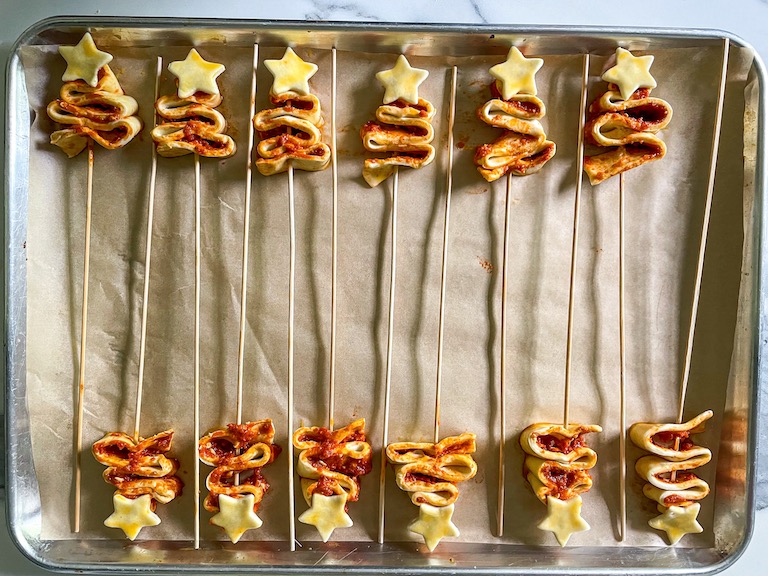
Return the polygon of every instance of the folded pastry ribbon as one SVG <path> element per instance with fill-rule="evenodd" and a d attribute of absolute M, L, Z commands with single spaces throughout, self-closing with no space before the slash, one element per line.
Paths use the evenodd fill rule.
<path fill-rule="evenodd" d="M 395 465 L 397 485 L 404 491 L 409 493 L 412 502 L 416 505 L 427 504 L 437 507 L 449 506 L 457 500 L 459 493 L 456 484 L 473 478 L 477 471 L 477 466 L 471 455 L 476 451 L 475 434 L 464 433 L 457 436 L 447 437 L 437 443 L 402 442 L 389 444 L 386 449 L 386 455 L 389 461 Z"/>
<path fill-rule="evenodd" d="M 219 512 L 219 495 L 225 495 L 236 498 L 245 494 L 254 494 L 254 511 L 256 513 L 265 493 L 269 490 L 269 484 L 261 473 L 261 468 L 273 462 L 282 449 L 274 443 L 275 430 L 271 419 L 265 419 L 241 424 L 228 424 L 226 428 L 214 430 L 200 439 L 198 443 L 198 453 L 200 460 L 215 469 L 207 476 L 206 485 L 209 493 L 204 502 L 204 508 L 210 512 Z M 239 482 L 235 483 L 236 475 L 240 475 Z"/>
<path fill-rule="evenodd" d="M 666 153 L 666 146 L 656 133 L 665 128 L 672 118 L 672 108 L 665 100 L 649 96 L 650 89 L 645 88 L 639 89 L 627 100 L 622 100 L 620 92 L 611 84 L 609 90 L 591 104 L 585 129 L 585 143 L 595 146 L 612 148 L 611 150 L 584 158 L 584 168 L 593 186 L 617 174 L 634 168 L 651 161 L 663 158 Z"/>
<path fill-rule="evenodd" d="M 660 511 L 669 506 L 686 506 L 706 497 L 710 491 L 708 483 L 690 471 L 707 464 L 711 459 L 711 451 L 692 442 L 689 436 L 703 431 L 705 422 L 714 415 L 711 410 L 707 410 L 689 421 L 681 424 L 665 424 L 641 422 L 630 426 L 630 437 L 634 444 L 651 454 L 638 459 L 635 466 L 637 474 L 647 481 L 643 488 L 644 495 L 658 503 Z M 674 446 L 679 437 L 680 441 L 677 451 Z M 672 472 L 676 473 L 672 482 Z"/>
<path fill-rule="evenodd" d="M 359 477 L 369 473 L 372 467 L 372 448 L 366 440 L 364 419 L 359 419 L 346 426 L 332 431 L 321 427 L 301 427 L 293 434 L 293 446 L 300 451 L 298 459 L 297 471 L 301 479 L 302 492 L 307 503 L 311 505 L 312 494 L 316 493 L 324 496 L 345 495 L 347 501 L 355 501 L 359 498 L 360 484 Z"/>
<path fill-rule="evenodd" d="M 116 487 L 117 492 L 128 498 L 135 498 L 147 494 L 151 495 L 153 510 L 156 503 L 168 503 L 182 493 L 183 482 L 175 475 L 179 467 L 178 461 L 164 455 L 171 447 L 174 431 L 167 430 L 145 439 L 136 440 L 123 432 L 110 432 L 93 444 L 92 451 L 96 460 L 107 467 L 103 474 L 104 480 Z"/>
<path fill-rule="evenodd" d="M 555 143 L 547 139 L 543 127 L 539 121 L 546 113 L 545 104 L 534 95 L 520 94 L 509 100 L 494 98 L 485 103 L 477 112 L 479 119 L 491 126 L 505 130 L 504 134 L 491 143 L 478 146 L 474 160 L 479 172 L 487 181 L 491 182 L 510 172 L 517 176 L 524 176 L 538 172 L 548 160 L 554 156 L 556 149 Z M 498 92 L 494 84 L 492 91 Z"/>
<path fill-rule="evenodd" d="M 548 495 L 561 500 L 567 500 L 589 490 L 593 484 L 589 471 L 597 463 L 597 453 L 585 444 L 584 434 L 595 432 L 600 432 L 602 428 L 596 425 L 570 424 L 566 427 L 558 424 L 544 423 L 534 423 L 520 434 L 520 444 L 526 454 L 524 462 L 524 474 L 539 499 L 546 504 Z"/>
<path fill-rule="evenodd" d="M 51 144 L 58 146 L 70 157 L 74 157 L 86 147 L 89 138 L 103 147 L 111 150 L 119 148 L 127 144 L 141 131 L 143 124 L 136 114 L 139 106 L 134 98 L 125 95 L 117 79 L 109 67 L 105 65 L 100 71 L 97 85 L 92 87 L 82 80 L 68 81 L 62 86 L 59 99 L 52 101 L 47 108 L 48 115 L 55 122 L 66 127 L 51 133 Z"/>
<path fill-rule="evenodd" d="M 430 144 L 435 136 L 431 121 L 436 113 L 432 103 L 420 98 L 417 104 L 410 104 L 402 100 L 398 100 L 390 104 L 379 106 L 376 111 L 376 121 L 367 122 L 361 129 L 361 137 L 366 150 L 377 153 L 388 153 L 387 157 L 366 159 L 364 163 L 363 175 L 367 183 L 373 188 L 393 174 L 396 166 L 405 166 L 413 168 L 419 168 L 432 162 L 435 155 L 434 147 Z"/>
<path fill-rule="evenodd" d="M 323 123 L 320 104 L 318 98 L 311 94 L 303 95 L 291 91 L 280 94 L 271 94 L 270 99 L 276 107 L 258 112 L 253 119 L 254 127 L 259 133 L 261 140 L 257 146 L 257 152 L 259 157 L 256 161 L 256 166 L 260 173 L 267 176 L 287 171 L 290 162 L 293 168 L 308 171 L 317 171 L 325 169 L 330 162 L 331 152 L 329 146 L 321 141 L 320 127 Z"/>
<path fill-rule="evenodd" d="M 190 97 L 182 99 L 175 95 L 161 96 L 155 104 L 157 114 L 165 121 L 155 126 L 151 134 L 157 146 L 157 153 L 165 157 L 176 157 L 192 153 L 205 157 L 225 158 L 233 155 L 236 150 L 234 139 L 223 133 L 227 125 L 224 116 L 214 108 L 222 102 L 222 95 L 197 92 Z"/>

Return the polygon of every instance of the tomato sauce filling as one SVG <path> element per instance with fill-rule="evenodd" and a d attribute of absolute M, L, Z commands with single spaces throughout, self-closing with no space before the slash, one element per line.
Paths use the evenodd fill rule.
<path fill-rule="evenodd" d="M 508 100 L 504 99 L 499 89 L 496 80 L 490 84 L 490 90 L 493 98 L 500 99 L 512 105 L 521 111 L 531 115 L 537 115 L 541 113 L 541 107 L 535 102 L 524 100 L 517 100 L 514 96 Z"/>
<path fill-rule="evenodd" d="M 689 439 L 690 431 L 681 431 L 677 432 L 673 431 L 662 431 L 651 436 L 650 441 L 655 445 L 661 448 L 668 449 L 674 449 L 677 438 L 680 438 L 679 451 L 687 451 L 695 447 L 695 444 Z"/>
<path fill-rule="evenodd" d="M 358 477 L 370 473 L 372 466 L 372 457 L 360 458 L 355 458 L 342 454 L 340 449 L 342 444 L 353 442 L 366 442 L 365 432 L 355 431 L 340 439 L 335 438 L 334 433 L 325 428 L 317 428 L 309 431 L 297 438 L 297 442 L 314 442 L 318 445 L 308 449 L 307 459 L 311 466 L 320 471 L 327 470 L 345 475 L 358 482 Z M 332 478 L 328 478 L 321 475 L 312 492 L 326 495 L 335 494 L 334 488 L 336 483 Z"/>
<path fill-rule="evenodd" d="M 545 450 L 564 454 L 568 454 L 579 448 L 586 446 L 586 442 L 583 434 L 579 434 L 571 438 L 558 435 L 543 435 L 537 436 L 536 440 L 539 446 Z"/>
<path fill-rule="evenodd" d="M 415 109 L 419 111 L 421 117 L 428 117 L 428 107 L 420 103 L 414 104 L 410 103 L 402 99 L 399 99 L 385 105 L 390 106 L 394 106 L 400 108 L 411 108 Z"/>
<path fill-rule="evenodd" d="M 367 121 L 363 128 L 363 132 L 368 133 L 383 133 L 396 135 L 401 134 L 421 137 L 425 137 L 428 133 L 427 129 L 416 126 L 383 125 L 375 121 Z"/>
<path fill-rule="evenodd" d="M 580 483 L 585 477 L 589 478 L 589 473 L 584 470 L 569 470 L 553 465 L 542 467 L 542 472 L 544 477 L 547 481 L 549 490 L 548 494 L 558 499 L 562 500 L 572 496 L 571 491 L 574 486 Z"/>

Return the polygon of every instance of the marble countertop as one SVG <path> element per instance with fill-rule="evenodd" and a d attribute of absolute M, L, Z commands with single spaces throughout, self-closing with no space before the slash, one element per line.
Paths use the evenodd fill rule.
<path fill-rule="evenodd" d="M 48 0 L 0 0 L 0 61 L 6 62 L 13 41 L 29 26 L 46 17 L 56 15 L 172 16 L 306 20 L 312 21 L 323 20 L 376 22 L 398 21 L 416 23 L 437 23 L 574 26 L 707 28 L 724 30 L 739 36 L 754 47 L 764 61 L 768 61 L 768 35 L 765 30 L 768 19 L 768 0 L 731 0 L 724 9 L 722 0 L 644 0 L 641 6 L 626 10 L 607 0 L 553 0 L 534 2 L 515 0 L 391 0 L 385 2 L 367 2 L 363 0 L 294 0 L 289 3 L 261 2 L 257 0 L 231 0 L 227 2 L 212 2 L 205 0 L 187 0 L 183 3 L 152 0 L 135 0 L 119 3 L 108 3 L 97 0 L 61 1 L 53 3 Z M 761 549 L 768 544 L 768 508 L 758 512 L 752 542 L 743 557 L 725 573 L 730 576 L 763 572 Z M 22 557 L 10 541 L 4 523 L 0 523 L 0 558 L 4 558 L 0 574 L 47 574 Z M 761 471 L 758 507 L 768 507 L 768 402 L 763 399 L 761 419 L 764 424 L 760 440 Z M 5 76 L 0 79 L 0 98 L 5 99 Z M 4 115 L 0 120 L 0 133 L 4 131 Z M 0 154 L 4 154 L 4 142 L 0 139 Z"/>

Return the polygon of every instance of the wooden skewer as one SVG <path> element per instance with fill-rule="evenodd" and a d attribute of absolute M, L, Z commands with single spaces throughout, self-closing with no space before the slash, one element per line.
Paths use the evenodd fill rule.
<path fill-rule="evenodd" d="M 575 283 L 578 242 L 580 203 L 580 199 L 582 184 L 583 158 L 584 150 L 584 132 L 589 72 L 589 54 L 585 54 L 583 63 L 582 86 L 580 105 L 580 111 L 577 154 L 577 177 L 574 204 L 574 215 L 570 272 L 566 351 L 565 381 L 564 390 L 564 410 L 563 419 L 565 428 L 569 423 L 569 402 L 571 377 L 574 308 L 575 294 Z"/>
<path fill-rule="evenodd" d="M 193 507 L 194 513 L 194 548 L 199 550 L 200 534 L 200 519 L 199 504 L 200 492 L 199 461 L 197 449 L 197 441 L 200 437 L 200 420 L 199 416 L 200 406 L 199 396 L 200 388 L 200 294 L 201 282 L 200 225 L 201 191 L 200 162 L 199 155 L 195 152 L 194 159 L 195 189 L 195 285 L 194 298 L 195 302 L 194 321 L 194 424 L 194 503 Z"/>
<path fill-rule="evenodd" d="M 500 367 L 499 397 L 500 401 L 500 424 L 499 457 L 497 512 L 498 524 L 497 536 L 503 536 L 504 522 L 505 488 L 505 455 L 506 421 L 506 346 L 507 308 L 508 269 L 509 251 L 509 231 L 511 220 L 512 173 L 507 173 L 506 185 L 504 233 L 502 272 L 501 318 Z"/>
<path fill-rule="evenodd" d="M 329 395 L 328 404 L 328 425 L 330 430 L 334 430 L 335 386 L 336 352 L 337 285 L 338 241 L 338 177 L 336 123 L 337 61 L 335 46 L 332 52 L 331 119 L 331 148 L 333 201 L 332 222 L 332 270 L 331 293 L 331 317 Z"/>
<path fill-rule="evenodd" d="M 626 381 L 625 327 L 624 282 L 625 265 L 624 258 L 624 235 L 625 227 L 624 222 L 625 176 L 622 172 L 619 177 L 619 336 L 620 358 L 620 460 L 620 541 L 625 541 L 627 528 L 626 499 L 626 407 L 625 401 Z"/>
<path fill-rule="evenodd" d="M 396 165 L 394 170 L 392 186 L 391 248 L 391 267 L 389 304 L 387 350 L 385 380 L 384 420 L 382 438 L 379 502 L 379 521 L 378 540 L 379 544 L 384 544 L 385 510 L 385 485 L 387 460 L 386 455 L 386 448 L 388 441 L 390 402 L 394 326 L 396 271 L 397 239 L 397 202 L 399 182 L 399 169 Z"/>
<path fill-rule="evenodd" d="M 247 294 L 247 283 L 249 256 L 250 211 L 252 184 L 252 160 L 255 130 L 252 120 L 255 113 L 256 81 L 256 72 L 258 64 L 259 44 L 254 44 L 253 60 L 249 110 L 249 123 L 246 165 L 246 183 L 244 205 L 243 243 L 242 256 L 241 297 L 238 356 L 237 388 L 236 403 L 236 424 L 242 424 L 242 410 L 245 342 L 246 328 Z M 235 476 L 236 484 L 239 480 L 239 474 Z"/>
<path fill-rule="evenodd" d="M 441 282 L 439 308 L 437 365 L 436 370 L 435 417 L 434 424 L 434 442 L 439 443 L 441 389 L 442 385 L 442 370 L 444 335 L 445 300 L 447 280 L 448 252 L 450 209 L 453 182 L 452 173 L 454 158 L 454 136 L 455 110 L 457 83 L 457 66 L 452 67 L 448 131 L 448 162 L 446 180 L 446 189 L 444 219 L 444 231 L 441 273 Z"/>
<path fill-rule="evenodd" d="M 83 426 L 84 398 L 86 361 L 87 328 L 88 314 L 88 298 L 90 255 L 91 224 L 94 156 L 93 141 L 89 138 L 87 149 L 86 209 L 84 256 L 83 292 L 81 315 L 81 331 L 78 396 L 75 426 L 75 446 L 74 499 L 74 532 L 78 533 L 80 529 L 81 491 L 81 461 Z"/>
<path fill-rule="evenodd" d="M 294 173 L 293 165 L 289 164 L 288 173 L 290 249 L 289 274 L 289 307 L 288 330 L 288 412 L 287 423 L 288 441 L 291 442 L 293 432 L 294 406 L 294 335 L 295 289 L 295 268 L 296 252 Z M 294 483 L 294 464 L 292 455 L 287 458 L 288 464 L 289 523 L 290 550 L 295 552 L 295 518 Z"/>
<path fill-rule="evenodd" d="M 677 420 L 679 424 L 683 421 L 684 405 L 690 372 L 693 344 L 699 303 L 704 261 L 710 220 L 715 181 L 717 160 L 718 155 L 725 93 L 726 88 L 729 47 L 729 40 L 724 38 L 723 51 L 723 56 L 713 136 L 704 219 L 698 257 L 694 291 L 684 365 L 680 388 L 679 407 Z"/>
<path fill-rule="evenodd" d="M 150 279 L 155 194 L 156 186 L 157 158 L 156 147 L 152 145 L 151 160 L 147 220 L 147 233 L 145 245 L 145 262 L 140 341 L 137 392 L 135 414 L 134 438 L 137 442 L 140 437 L 140 430 L 143 390 L 145 361 L 146 341 Z M 154 101 L 158 100 L 160 79 L 162 71 L 163 58 L 158 55 L 154 91 Z M 157 123 L 157 116 L 155 112 L 155 123 Z"/>
<path fill-rule="evenodd" d="M 715 183 L 717 159 L 719 148 L 725 93 L 726 89 L 729 52 L 729 39 L 725 38 L 723 42 L 723 55 L 713 135 L 704 218 L 698 257 L 694 290 L 684 364 L 679 393 L 677 423 L 682 423 L 684 415 L 684 408 L 690 372 L 694 338 L 700 296 L 701 286 L 708 233 L 711 216 L 711 210 Z M 679 436 L 675 441 L 675 450 L 679 450 L 680 440 Z M 671 481 L 675 482 L 676 474 L 674 471 L 671 475 Z"/>

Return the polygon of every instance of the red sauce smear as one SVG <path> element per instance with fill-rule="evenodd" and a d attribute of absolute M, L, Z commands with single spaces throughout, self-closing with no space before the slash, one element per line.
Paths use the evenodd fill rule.
<path fill-rule="evenodd" d="M 537 437 L 537 442 L 539 446 L 546 450 L 563 454 L 567 454 L 579 448 L 586 446 L 586 442 L 582 433 L 572 438 L 564 437 L 557 435 L 542 435 Z"/>

